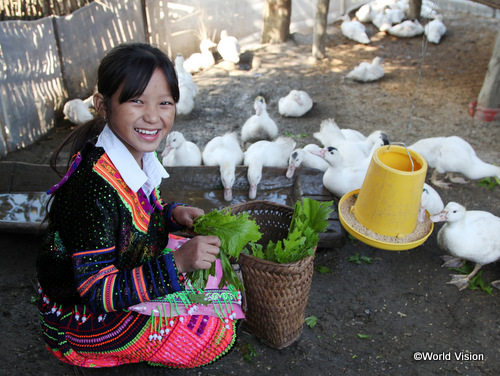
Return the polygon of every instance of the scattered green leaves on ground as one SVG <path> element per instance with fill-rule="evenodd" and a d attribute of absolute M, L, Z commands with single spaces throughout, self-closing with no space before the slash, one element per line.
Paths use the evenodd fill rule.
<path fill-rule="evenodd" d="M 314 250 L 319 240 L 319 233 L 325 231 L 328 226 L 328 220 L 333 210 L 333 201 L 323 202 L 308 198 L 304 198 L 295 203 L 294 212 L 291 221 L 287 237 L 274 243 L 272 240 L 265 246 L 251 242 L 252 255 L 256 257 L 275 262 L 282 263 L 290 263 L 298 261 L 310 255 L 314 254 Z"/>
<path fill-rule="evenodd" d="M 332 272 L 331 269 L 325 266 L 319 265 L 318 264 L 315 268 L 319 273 L 323 274 L 327 273 L 331 273 Z"/>
<path fill-rule="evenodd" d="M 468 288 L 472 290 L 479 289 L 491 295 L 493 288 L 491 285 L 485 283 L 482 278 L 482 269 L 470 280 Z M 464 262 L 464 264 L 459 268 L 451 268 L 449 269 L 457 272 L 461 274 L 467 275 L 471 273 L 473 269 L 472 265 L 468 262 Z"/>
<path fill-rule="evenodd" d="M 347 236 L 347 237 L 350 241 L 352 245 L 357 239 L 352 235 L 353 234 L 348 233 Z"/>
<path fill-rule="evenodd" d="M 489 190 L 493 191 L 494 190 L 496 186 L 500 186 L 500 179 L 496 177 L 485 177 L 487 178 L 480 179 L 478 183 L 477 182 L 478 186 L 483 187 L 487 187 Z"/>
<path fill-rule="evenodd" d="M 370 264 L 373 262 L 373 258 L 366 256 L 359 255 L 359 253 L 355 253 L 354 255 L 347 258 L 347 261 L 352 263 L 359 264 L 363 263 Z"/>
<path fill-rule="evenodd" d="M 232 285 L 238 289 L 243 290 L 243 285 L 232 268 L 230 258 L 238 259 L 239 255 L 245 246 L 250 242 L 255 242 L 260 239 L 262 235 L 259 230 L 259 227 L 254 220 L 250 218 L 248 213 L 243 212 L 236 215 L 232 215 L 229 208 L 225 208 L 220 210 L 214 210 L 196 219 L 194 225 L 194 230 L 197 234 L 206 235 L 215 235 L 220 239 L 221 243 L 220 251 L 218 255 L 220 259 L 223 271 L 223 275 L 219 284 L 219 288 L 223 287 L 228 283 Z M 199 270 L 187 273 L 187 277 L 198 289 L 204 289 L 208 280 L 209 275 L 215 276 L 215 262 L 209 270 Z"/>
<path fill-rule="evenodd" d="M 285 136 L 290 137 L 295 139 L 298 138 L 305 138 L 309 136 L 305 133 L 294 133 L 287 131 L 284 132 Z"/>
<path fill-rule="evenodd" d="M 252 359 L 257 356 L 257 352 L 256 351 L 251 344 L 242 344 L 240 347 L 243 359 L 247 362 L 250 363 L 254 360 Z"/>
<path fill-rule="evenodd" d="M 305 318 L 305 323 L 311 328 L 313 328 L 317 323 L 317 317 L 315 316 L 309 316 Z"/>
<path fill-rule="evenodd" d="M 363 334 L 359 333 L 357 334 L 358 338 L 363 339 L 370 339 L 371 337 L 371 335 Z"/>

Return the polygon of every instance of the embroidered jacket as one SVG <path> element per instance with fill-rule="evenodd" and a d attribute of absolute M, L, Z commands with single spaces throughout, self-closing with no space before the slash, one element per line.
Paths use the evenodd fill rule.
<path fill-rule="evenodd" d="M 170 249 L 166 249 L 169 232 L 179 230 L 180 226 L 172 220 L 172 211 L 178 204 L 162 204 L 158 188 L 147 198 L 141 189 L 136 193 L 129 188 L 102 148 L 89 142 L 78 156 L 68 174 L 57 187 L 50 211 L 49 223 L 46 238 L 37 258 L 37 269 L 39 282 L 46 296 L 61 305 L 87 305 L 95 314 L 123 310 L 132 305 L 180 290 L 182 277 L 178 275 Z"/>

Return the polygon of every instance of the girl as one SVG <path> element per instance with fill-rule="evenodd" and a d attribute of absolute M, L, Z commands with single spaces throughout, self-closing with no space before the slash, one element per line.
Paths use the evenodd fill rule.
<path fill-rule="evenodd" d="M 161 179 L 169 177 L 154 152 L 172 127 L 179 95 L 178 84 L 173 65 L 164 53 L 148 44 L 134 43 L 116 46 L 103 58 L 98 70 L 98 93 L 94 95 L 94 106 L 102 118 L 83 124 L 75 130 L 54 154 L 50 164 L 55 168 L 59 152 L 65 145 L 72 144 L 70 166 L 61 182 L 48 191 L 53 195 L 48 218 L 47 236 L 37 258 L 37 268 L 41 297 L 39 306 L 44 338 L 48 348 L 60 361 L 85 367 L 105 367 L 145 361 L 151 364 L 182 368 L 202 366 L 213 361 L 229 350 L 235 340 L 235 327 L 233 319 L 228 326 L 215 316 L 176 316 L 167 320 L 130 311 L 128 307 L 184 289 L 182 273 L 210 267 L 219 251 L 220 241 L 216 236 L 196 236 L 182 245 L 174 253 L 168 246 L 169 232 L 191 228 L 196 217 L 203 214 L 203 210 L 178 203 L 162 204 L 158 189 Z M 151 331 L 163 324 L 168 323 L 162 330 L 163 338 L 151 340 Z"/>

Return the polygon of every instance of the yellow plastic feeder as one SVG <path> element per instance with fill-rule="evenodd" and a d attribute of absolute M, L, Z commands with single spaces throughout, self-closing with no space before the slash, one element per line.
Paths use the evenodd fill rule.
<path fill-rule="evenodd" d="M 360 189 L 344 195 L 340 201 L 339 206 L 349 197 L 357 194 L 356 202 L 349 210 L 361 225 L 379 235 L 401 239 L 398 243 L 379 241 L 361 234 L 340 215 L 341 222 L 348 232 L 360 240 L 368 244 L 379 248 L 393 250 L 403 250 L 412 248 L 424 242 L 432 231 L 433 226 L 428 234 L 420 240 L 404 243 L 404 237 L 416 230 L 418 213 L 420 206 L 420 202 L 427 171 L 427 162 L 421 155 L 402 146 L 392 145 L 381 147 L 374 152 L 363 183 Z"/>

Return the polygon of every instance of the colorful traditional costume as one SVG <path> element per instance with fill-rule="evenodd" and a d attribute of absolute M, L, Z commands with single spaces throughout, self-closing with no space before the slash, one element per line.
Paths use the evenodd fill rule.
<path fill-rule="evenodd" d="M 181 229 L 172 218 L 172 211 L 178 204 L 162 204 L 157 186 L 162 178 L 168 176 L 153 152 L 143 156 L 144 175 L 131 155 L 106 126 L 97 141 L 87 143 L 77 155 L 68 173 L 49 193 L 56 193 L 51 204 L 47 236 L 37 259 L 37 266 L 41 297 L 39 307 L 44 339 L 49 350 L 61 361 L 85 367 L 106 367 L 145 361 L 151 364 L 180 368 L 196 367 L 208 364 L 227 352 L 235 341 L 235 320 L 205 314 L 195 315 L 178 314 L 165 317 L 138 313 L 128 308 L 184 289 L 183 277 L 177 272 L 171 249 L 167 247 L 170 232 Z"/>

